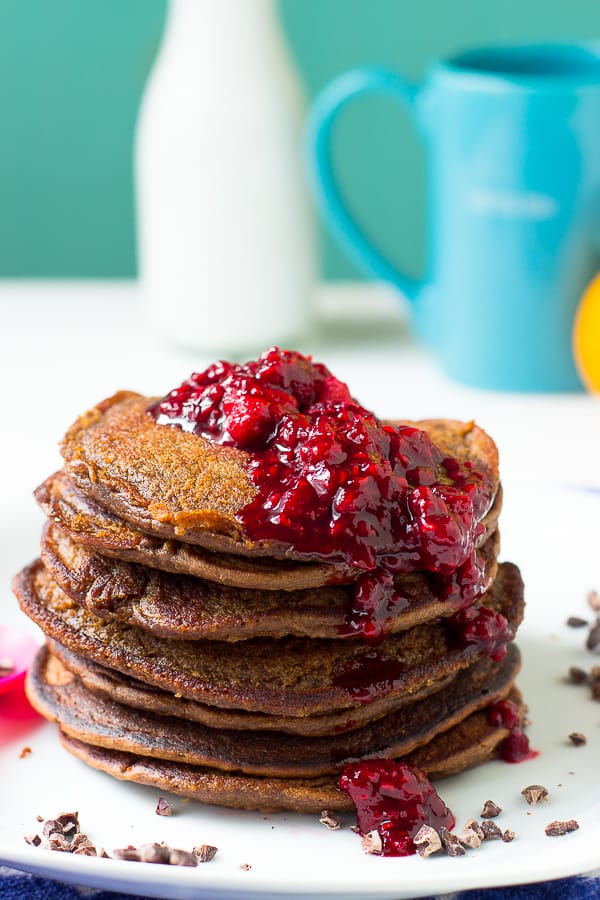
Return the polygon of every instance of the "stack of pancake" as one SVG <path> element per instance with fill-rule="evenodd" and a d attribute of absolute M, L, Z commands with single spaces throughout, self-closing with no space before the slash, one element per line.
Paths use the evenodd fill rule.
<path fill-rule="evenodd" d="M 146 413 L 150 399 L 123 391 L 94 408 L 71 427 L 62 445 L 65 467 L 39 487 L 35 495 L 47 517 L 39 559 L 16 576 L 14 588 L 24 612 L 41 627 L 48 639 L 28 677 L 28 695 L 35 708 L 59 726 L 63 746 L 91 766 L 116 776 L 210 803 L 249 809 L 344 810 L 352 805 L 336 784 L 345 763 L 366 758 L 398 758 L 420 767 L 434 778 L 462 770 L 497 754 L 510 729 L 488 711 L 501 698 L 510 698 L 522 715 L 522 702 L 514 683 L 519 667 L 519 652 L 512 642 L 502 660 L 483 642 L 459 640 L 453 616 L 457 607 L 437 593 L 429 572 L 395 575 L 396 590 L 406 601 L 390 614 L 385 641 L 373 647 L 345 629 L 354 574 L 341 566 L 247 537 L 237 514 L 254 496 L 245 453 L 157 423 Z M 438 420 L 418 423 L 444 451 L 485 471 L 496 495 L 483 520 L 476 554 L 490 587 L 476 603 L 506 617 L 510 641 L 523 614 L 523 587 L 517 567 L 497 561 L 499 542 L 497 524 L 501 501 L 496 449 L 490 438 L 474 425 Z"/>

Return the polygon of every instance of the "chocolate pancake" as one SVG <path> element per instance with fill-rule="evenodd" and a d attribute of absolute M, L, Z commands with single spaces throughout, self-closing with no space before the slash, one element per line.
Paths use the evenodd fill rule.
<path fill-rule="evenodd" d="M 211 728 L 198 724 L 139 711 L 92 692 L 43 647 L 28 675 L 27 694 L 33 706 L 47 719 L 57 722 L 64 733 L 90 744 L 144 756 L 254 775 L 281 777 L 310 777 L 340 772 L 346 763 L 367 758 L 395 758 L 404 756 L 464 719 L 471 713 L 507 695 L 518 672 L 520 661 L 518 649 L 513 645 L 503 661 L 481 660 L 459 673 L 449 686 L 420 702 L 401 709 L 362 728 L 346 734 L 315 738 L 292 736 L 274 731 L 249 734 L 243 732 Z"/>
<path fill-rule="evenodd" d="M 187 574 L 228 586 L 261 590 L 293 591 L 318 587 L 333 583 L 347 582 L 355 573 L 341 565 L 284 560 L 270 560 L 265 557 L 251 558 L 228 553 L 214 553 L 197 545 L 150 536 L 132 527 L 91 500 L 75 487 L 64 471 L 58 471 L 36 489 L 35 496 L 46 516 L 76 543 L 97 551 L 103 556 L 139 563 L 165 572 Z M 482 521 L 485 529 L 478 541 L 482 547 L 496 530 L 502 503 L 502 490 L 500 485 L 496 494 L 493 505 Z"/>
<path fill-rule="evenodd" d="M 42 538 L 41 559 L 52 577 L 71 598 L 103 619 L 112 619 L 142 628 L 162 637 L 235 641 L 258 637 L 281 637 L 288 636 L 338 638 L 344 626 L 352 598 L 352 585 L 331 585 L 299 591 L 273 590 L 269 591 L 234 588 L 190 576 L 176 575 L 103 556 L 72 540 L 55 525 L 47 523 Z M 424 572 L 395 576 L 395 589 L 405 599 L 390 615 L 389 632 L 394 633 L 454 612 L 455 606 L 436 597 L 432 590 L 431 581 Z M 496 574 L 499 539 L 497 530 L 478 551 L 479 564 L 486 570 L 488 583 L 492 582 Z"/>
<path fill-rule="evenodd" d="M 349 575 L 343 567 L 329 564 L 259 558 L 253 559 L 229 553 L 215 553 L 200 546 L 151 536 L 133 528 L 77 490 L 63 470 L 54 474 L 35 490 L 35 497 L 49 520 L 58 524 L 62 531 L 78 543 L 100 551 L 103 555 L 140 563 L 166 572 L 190 574 L 217 583 L 244 588 L 268 590 L 295 590 L 321 586 L 333 581 L 345 580 Z"/>
<path fill-rule="evenodd" d="M 212 706 L 284 716 L 306 716 L 350 709 L 367 703 L 373 719 L 403 704 L 407 696 L 470 665 L 477 657 L 486 654 L 486 648 L 457 639 L 456 633 L 444 621 L 426 624 L 387 638 L 380 649 L 370 649 L 359 641 L 286 638 L 275 640 L 258 638 L 229 645 L 216 641 L 165 640 L 136 628 L 101 619 L 74 603 L 54 582 L 39 561 L 18 574 L 13 585 L 23 611 L 39 625 L 45 633 L 78 654 L 160 688 Z M 487 595 L 488 608 L 505 616 L 513 636 L 523 615 L 523 586 L 517 567 L 505 563 Z"/>
<path fill-rule="evenodd" d="M 204 724 L 212 728 L 249 731 L 275 730 L 290 734 L 319 737 L 334 733 L 338 734 L 358 728 L 374 719 L 374 711 L 368 704 L 347 711 L 301 717 L 269 715 L 214 707 L 160 689 L 79 656 L 49 637 L 47 643 L 52 653 L 93 692 L 103 694 L 127 706 Z M 407 695 L 405 699 L 406 704 L 418 702 L 449 684 L 454 676 L 450 674 Z"/>
<path fill-rule="evenodd" d="M 61 740 L 65 748 L 89 765 L 121 780 L 135 782 L 209 804 L 217 804 L 233 808 L 268 811 L 289 810 L 306 813 L 317 813 L 324 809 L 341 812 L 353 810 L 349 797 L 338 789 L 336 777 L 322 776 L 311 778 L 282 778 L 225 773 L 217 769 L 161 760 L 91 745 L 61 733 Z M 463 721 L 434 738 L 427 744 L 402 757 L 407 764 L 421 768 L 434 780 L 463 771 L 496 756 L 508 732 L 505 727 L 491 725 L 484 709 L 473 713 Z M 514 688 L 509 699 L 519 706 L 523 716 L 524 710 L 519 692 Z"/>
<path fill-rule="evenodd" d="M 203 437 L 175 428 L 158 425 L 146 412 L 153 399 L 129 392 L 118 392 L 78 419 L 67 432 L 61 447 L 68 476 L 83 493 L 138 530 L 154 536 L 197 544 L 210 550 L 252 556 L 306 559 L 310 556 L 271 540 L 253 541 L 243 530 L 238 513 L 254 499 L 256 490 L 248 475 L 247 464 L 250 458 L 246 451 L 214 443 Z M 446 453 L 462 461 L 467 460 L 486 473 L 491 484 L 490 505 L 498 488 L 498 459 L 494 441 L 474 424 L 445 420 L 431 420 L 413 424 L 428 431 L 434 442 Z"/>

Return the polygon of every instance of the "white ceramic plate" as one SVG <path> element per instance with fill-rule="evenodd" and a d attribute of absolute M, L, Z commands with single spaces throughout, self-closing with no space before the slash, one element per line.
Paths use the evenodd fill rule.
<path fill-rule="evenodd" d="M 600 496 L 554 489 L 543 493 L 508 485 L 502 519 L 503 557 L 520 563 L 525 576 L 528 604 L 526 619 L 518 637 L 525 663 L 519 681 L 530 707 L 532 745 L 541 751 L 539 758 L 517 766 L 494 762 L 437 785 L 460 823 L 479 814 L 484 801 L 491 798 L 504 809 L 496 822 L 518 834 L 513 843 L 491 842 L 459 859 L 445 857 L 390 859 L 364 856 L 348 816 L 341 831 L 330 832 L 312 816 L 241 813 L 173 800 L 175 814 L 168 819 L 155 816 L 156 790 L 122 783 L 89 769 L 60 748 L 54 728 L 46 725 L 4 736 L 0 752 L 0 862 L 66 881 L 165 898 L 285 897 L 406 898 L 470 888 L 543 880 L 588 871 L 600 865 L 600 785 L 598 777 L 600 704 L 591 701 L 587 688 L 565 684 L 564 676 L 571 664 L 589 668 L 596 659 L 583 648 L 586 632 L 565 627 L 568 615 L 591 616 L 585 600 L 589 588 L 600 587 L 600 564 L 597 551 Z M 187 849 L 199 843 L 215 844 L 220 850 L 213 862 L 189 869 L 72 856 L 26 846 L 22 836 L 37 829 L 36 814 L 48 817 L 73 809 L 79 810 L 82 829 L 106 849 L 158 840 Z M 580 830 L 564 837 L 547 838 L 543 829 L 552 819 L 578 819 Z M 529 783 L 543 783 L 551 793 L 548 802 L 529 808 L 519 792 Z M 566 737 L 575 730 L 587 734 L 587 745 L 575 748 Z M 20 760 L 23 746 L 31 746 L 31 754 Z"/>

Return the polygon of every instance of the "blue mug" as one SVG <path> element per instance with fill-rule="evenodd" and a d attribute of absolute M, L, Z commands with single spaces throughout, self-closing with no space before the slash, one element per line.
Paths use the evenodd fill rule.
<path fill-rule="evenodd" d="M 432 67 L 424 84 L 418 88 L 393 71 L 373 66 L 349 71 L 330 83 L 315 101 L 308 122 L 308 148 L 313 188 L 332 231 L 353 259 L 368 272 L 392 283 L 409 299 L 415 333 L 431 346 L 446 372 L 458 381 L 478 387 L 520 391 L 560 391 L 581 389 L 571 350 L 571 334 L 576 308 L 584 288 L 599 269 L 597 248 L 600 226 L 600 44 L 497 47 L 469 51 Z M 370 92 L 394 97 L 411 109 L 428 154 L 429 199 L 428 277 L 422 283 L 406 277 L 376 248 L 349 213 L 336 180 L 331 154 L 332 127 L 340 110 L 354 99 Z"/>

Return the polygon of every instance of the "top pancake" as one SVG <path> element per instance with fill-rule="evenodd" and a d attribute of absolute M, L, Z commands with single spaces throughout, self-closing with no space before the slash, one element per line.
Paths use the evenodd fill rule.
<path fill-rule="evenodd" d="M 97 501 L 109 511 L 144 533 L 203 546 L 209 549 L 251 556 L 270 556 L 276 558 L 311 558 L 273 541 L 252 541 L 244 531 L 237 514 L 257 495 L 246 469 L 248 454 L 238 449 L 215 444 L 204 438 L 173 427 L 158 425 L 146 411 L 153 399 L 129 392 L 119 392 L 78 419 L 66 433 L 62 446 L 68 476 L 83 493 Z M 462 423 L 450 420 L 429 420 L 416 424 L 428 432 L 434 442 L 445 452 L 463 461 L 467 459 L 486 472 L 492 485 L 491 498 L 495 495 L 498 485 L 498 461 L 496 446 L 488 435 L 472 423 Z"/>

